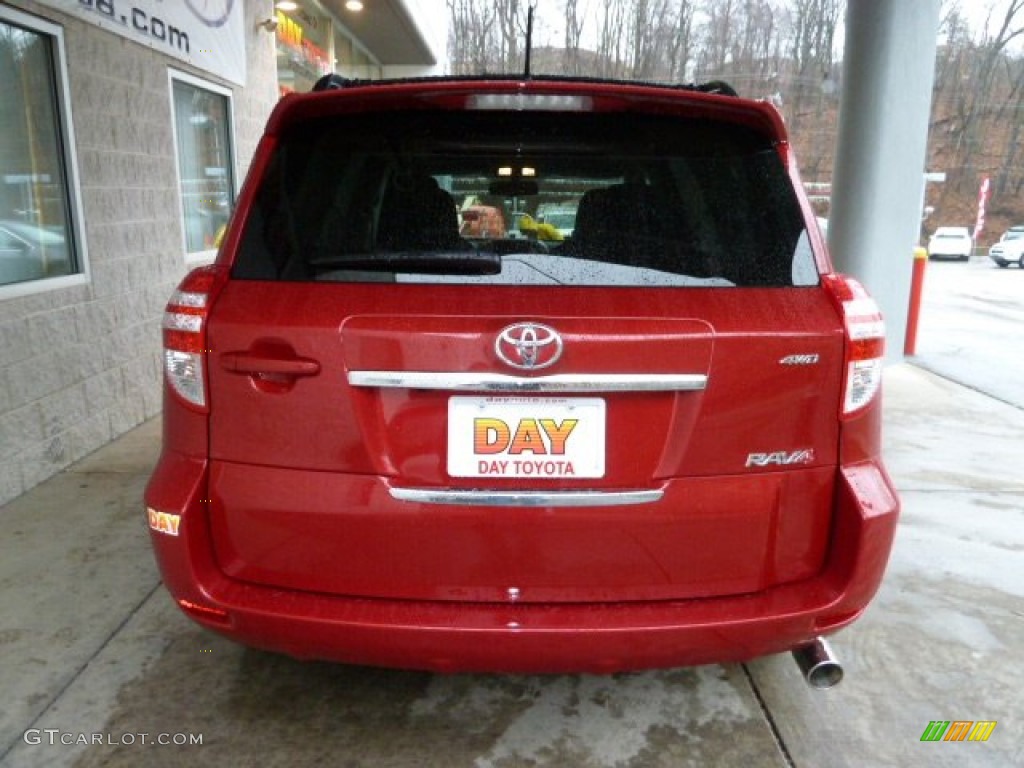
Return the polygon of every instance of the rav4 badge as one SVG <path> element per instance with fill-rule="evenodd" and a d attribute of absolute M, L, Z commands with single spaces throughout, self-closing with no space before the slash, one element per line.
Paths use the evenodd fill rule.
<path fill-rule="evenodd" d="M 812 354 L 794 354 L 783 357 L 779 360 L 779 364 L 791 366 L 813 365 L 818 364 L 820 357 L 817 353 Z"/>
<path fill-rule="evenodd" d="M 746 467 L 786 466 L 798 464 L 808 464 L 814 461 L 814 450 L 809 449 L 800 449 L 792 452 L 780 451 L 768 453 L 749 453 L 746 462 Z"/>

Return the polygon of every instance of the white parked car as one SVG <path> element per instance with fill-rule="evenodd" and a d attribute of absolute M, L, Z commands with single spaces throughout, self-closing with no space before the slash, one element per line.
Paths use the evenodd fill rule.
<path fill-rule="evenodd" d="M 952 258 L 968 261 L 973 251 L 973 241 L 968 227 L 939 227 L 931 237 L 928 246 L 928 253 L 930 258 Z"/>
<path fill-rule="evenodd" d="M 1024 226 L 1014 226 L 1005 232 L 997 243 L 992 246 L 989 251 L 989 256 L 999 267 L 1004 268 L 1014 262 L 1024 269 Z"/>

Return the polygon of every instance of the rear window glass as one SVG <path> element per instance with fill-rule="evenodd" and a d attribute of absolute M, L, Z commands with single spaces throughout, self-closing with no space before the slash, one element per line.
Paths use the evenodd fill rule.
<path fill-rule="evenodd" d="M 234 278 L 269 280 L 531 285 L 684 286 L 783 286 L 818 282 L 799 206 L 779 154 L 765 136 L 741 126 L 666 116 L 428 111 L 352 114 L 308 122 L 282 136 L 255 198 L 233 269 Z"/>

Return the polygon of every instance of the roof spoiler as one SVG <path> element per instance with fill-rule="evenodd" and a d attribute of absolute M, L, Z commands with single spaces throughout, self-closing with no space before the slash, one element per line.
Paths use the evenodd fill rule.
<path fill-rule="evenodd" d="M 311 92 L 317 92 L 375 85 L 385 85 L 399 83 L 460 81 L 478 80 L 483 81 L 508 80 L 523 80 L 522 76 L 518 75 L 443 76 L 381 80 L 354 79 L 346 78 L 336 73 L 330 73 L 319 78 L 312 87 Z M 547 81 L 591 83 L 626 84 L 694 91 L 726 96 L 737 97 L 738 93 L 732 86 L 721 80 L 714 80 L 700 84 L 670 84 L 598 78 L 549 76 L 532 76 L 530 80 L 542 82 Z"/>

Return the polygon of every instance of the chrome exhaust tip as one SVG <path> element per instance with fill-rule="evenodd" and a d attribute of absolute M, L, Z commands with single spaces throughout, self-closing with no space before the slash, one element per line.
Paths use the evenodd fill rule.
<path fill-rule="evenodd" d="M 816 689 L 828 689 L 837 685 L 843 678 L 843 669 L 841 664 L 834 654 L 830 645 L 825 638 L 819 637 L 806 644 L 792 650 L 792 655 L 798 666 L 807 684 Z"/>

